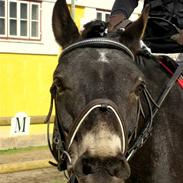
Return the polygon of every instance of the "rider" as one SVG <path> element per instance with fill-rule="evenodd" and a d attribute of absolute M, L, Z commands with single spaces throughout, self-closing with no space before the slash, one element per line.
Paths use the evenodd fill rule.
<path fill-rule="evenodd" d="M 172 42 L 177 45 L 178 49 L 176 50 L 181 50 L 183 49 L 179 47 L 182 47 L 183 43 L 183 10 L 182 12 L 183 6 L 183 1 L 179 0 L 175 1 L 176 0 L 144 0 L 144 5 L 149 4 L 150 8 L 149 16 L 154 17 L 159 17 L 169 21 L 178 27 L 178 32 L 174 33 L 171 37 L 171 40 L 175 40 Z M 125 22 L 129 17 L 138 4 L 138 0 L 115 0 L 109 20 L 108 28 L 109 32 L 113 32 L 122 27 L 124 28 L 128 23 L 128 20 L 126 24 Z M 157 27 L 153 26 L 149 28 L 151 29 L 151 31 Z M 162 34 L 163 36 L 163 31 Z"/>

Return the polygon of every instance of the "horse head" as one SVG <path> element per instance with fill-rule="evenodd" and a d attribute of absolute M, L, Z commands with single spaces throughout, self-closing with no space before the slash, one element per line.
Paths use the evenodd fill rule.
<path fill-rule="evenodd" d="M 138 68 L 134 62 L 133 57 L 137 53 L 143 33 L 147 23 L 148 9 L 146 8 L 139 19 L 133 23 L 124 31 L 120 33 L 115 46 L 112 39 L 106 41 L 104 46 L 96 46 L 101 44 L 90 39 L 85 47 L 84 37 L 78 30 L 71 17 L 65 0 L 57 0 L 53 12 L 53 30 L 55 38 L 58 43 L 64 50 L 59 59 L 58 65 L 54 73 L 53 82 L 51 91 L 56 103 L 56 117 L 57 127 L 54 132 L 60 129 L 63 133 L 67 160 L 67 169 L 70 175 L 75 175 L 79 183 L 94 183 L 98 182 L 113 183 L 123 183 L 130 175 L 130 168 L 126 158 L 126 153 L 128 149 L 128 138 L 133 132 L 136 126 L 139 97 L 140 89 L 144 80 L 144 75 Z M 54 156 L 59 157 L 56 151 Z"/>

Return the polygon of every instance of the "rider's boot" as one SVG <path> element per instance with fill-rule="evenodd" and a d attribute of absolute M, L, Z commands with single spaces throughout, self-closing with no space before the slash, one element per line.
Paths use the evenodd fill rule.
<path fill-rule="evenodd" d="M 108 22 L 108 32 L 115 32 L 119 29 L 126 28 L 127 25 L 128 27 L 129 23 L 131 23 L 126 17 L 125 15 L 120 12 L 120 13 L 115 14 L 110 16 Z"/>

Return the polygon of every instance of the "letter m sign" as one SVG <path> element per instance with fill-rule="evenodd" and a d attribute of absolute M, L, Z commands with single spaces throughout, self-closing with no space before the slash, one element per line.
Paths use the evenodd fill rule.
<path fill-rule="evenodd" d="M 11 120 L 11 134 L 12 136 L 27 135 L 29 134 L 30 122 L 30 116 L 29 118 L 25 112 L 18 112 Z"/>

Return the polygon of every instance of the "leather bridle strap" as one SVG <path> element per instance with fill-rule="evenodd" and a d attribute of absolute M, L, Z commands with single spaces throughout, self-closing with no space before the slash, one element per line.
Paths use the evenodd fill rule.
<path fill-rule="evenodd" d="M 92 100 L 89 104 L 88 103 L 78 116 L 74 122 L 74 124 L 71 129 L 68 136 L 66 146 L 67 151 L 69 151 L 70 148 L 79 129 L 86 118 L 93 110 L 99 108 L 109 110 L 111 110 L 114 114 L 116 118 L 119 123 L 121 133 L 122 145 L 122 153 L 126 154 L 125 153 L 127 149 L 128 144 L 127 139 L 126 129 L 123 118 L 122 117 L 119 111 L 118 107 L 115 103 L 108 99 L 94 99 L 96 100 Z"/>
<path fill-rule="evenodd" d="M 74 50 L 78 48 L 84 48 L 88 47 L 93 48 L 101 48 L 114 49 L 119 50 L 125 52 L 134 62 L 135 60 L 135 59 L 134 55 L 130 49 L 126 46 L 123 44 L 113 40 L 106 38 L 90 38 L 92 39 L 88 39 L 77 42 L 70 45 L 63 50 L 61 56 L 62 57 L 68 53 L 69 53 Z"/>
<path fill-rule="evenodd" d="M 52 95 L 51 94 L 51 98 L 49 111 L 44 122 L 45 123 L 47 124 L 47 138 L 48 146 L 53 157 L 54 157 L 53 149 L 50 141 L 50 120 L 52 113 L 53 107 L 53 103 L 54 99 Z M 52 165 L 56 166 L 54 163 L 50 162 Z"/>
<path fill-rule="evenodd" d="M 45 123 L 47 123 L 47 138 L 48 146 L 52 155 L 54 158 L 57 163 L 58 161 L 58 164 L 56 164 L 53 162 L 49 161 L 50 164 L 59 168 L 57 169 L 62 169 L 62 166 L 61 168 L 60 163 L 64 160 L 61 160 L 62 156 L 65 155 L 70 161 L 70 156 L 67 156 L 67 151 L 66 153 L 64 145 L 63 143 L 65 140 L 64 132 L 61 126 L 60 121 L 58 114 L 56 98 L 57 92 L 52 92 L 50 89 L 51 93 L 51 99 L 49 111 L 47 116 L 44 122 Z M 52 114 L 54 102 L 55 104 L 55 115 L 56 113 L 55 120 L 55 130 L 56 130 L 54 135 L 53 142 L 51 143 L 55 144 L 58 155 L 59 156 L 55 157 L 53 145 L 51 144 L 50 137 L 50 119 Z M 55 87 L 54 86 L 54 84 L 53 84 L 51 88 Z"/>

